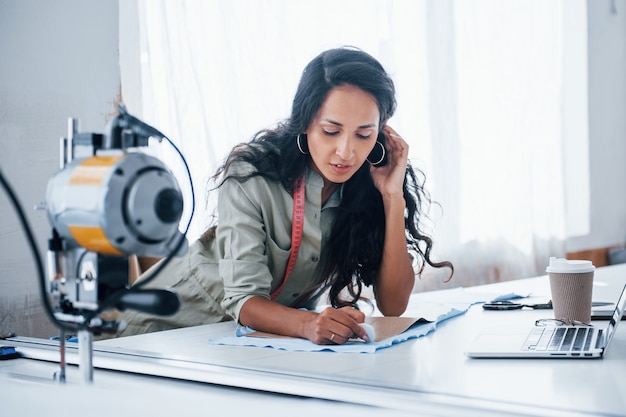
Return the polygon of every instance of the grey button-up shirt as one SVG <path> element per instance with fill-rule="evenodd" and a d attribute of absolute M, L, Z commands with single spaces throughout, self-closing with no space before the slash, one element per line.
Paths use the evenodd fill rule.
<path fill-rule="evenodd" d="M 126 335 L 217 322 L 232 318 L 237 319 L 244 303 L 253 296 L 270 297 L 270 292 L 281 285 L 291 250 L 291 240 L 293 197 L 282 185 L 256 175 L 243 183 L 230 178 L 219 188 L 218 205 L 218 225 L 214 237 L 199 239 L 191 245 L 187 254 L 170 262 L 161 274 L 148 284 L 147 288 L 169 287 L 179 294 L 182 304 L 180 310 L 171 317 L 157 317 L 127 310 L 123 316 L 129 327 L 119 335 Z M 276 302 L 289 306 L 313 308 L 321 292 L 324 281 L 322 274 L 325 246 L 340 199 L 340 187 L 322 207 L 321 201 L 323 177 L 307 168 L 303 236 L 297 260 L 287 283 Z M 246 166 L 237 168 L 238 172 L 245 172 Z"/>
<path fill-rule="evenodd" d="M 219 262 L 219 275 L 224 283 L 224 298 L 221 304 L 231 316 L 237 318 L 242 305 L 254 295 L 267 296 L 282 283 L 291 249 L 293 198 L 281 185 L 257 176 L 243 183 L 230 179 L 221 187 L 218 203 L 218 224 L 216 238 L 218 249 L 221 256 Z M 323 282 L 321 260 L 325 258 L 323 240 L 330 232 L 333 216 L 333 209 L 340 204 L 339 192 L 332 196 L 323 208 L 321 204 L 322 176 L 308 169 L 306 176 L 305 206 L 303 236 L 296 263 L 286 286 L 275 301 L 290 306 L 302 295 L 315 290 Z"/>

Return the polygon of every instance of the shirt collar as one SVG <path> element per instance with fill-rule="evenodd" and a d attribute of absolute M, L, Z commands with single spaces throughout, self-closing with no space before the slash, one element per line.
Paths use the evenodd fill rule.
<path fill-rule="evenodd" d="M 324 182 L 323 178 L 320 174 L 313 170 L 309 167 L 307 167 L 306 172 L 306 179 L 307 189 L 310 187 L 316 189 L 316 192 L 321 193 L 323 186 Z M 324 207 L 335 207 L 339 206 L 341 201 L 343 197 L 343 190 L 344 184 L 340 184 L 340 185 L 333 193 L 329 198 L 326 203 Z"/>

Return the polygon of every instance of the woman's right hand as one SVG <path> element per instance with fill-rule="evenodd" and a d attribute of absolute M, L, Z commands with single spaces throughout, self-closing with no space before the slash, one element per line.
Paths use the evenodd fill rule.
<path fill-rule="evenodd" d="M 359 325 L 365 321 L 365 314 L 357 309 L 350 307 L 335 308 L 329 307 L 313 317 L 315 318 L 307 323 L 305 331 L 306 337 L 314 343 L 322 345 L 335 344 L 345 344 L 350 338 L 357 337 L 368 341 L 367 332 Z"/>
<path fill-rule="evenodd" d="M 285 306 L 262 296 L 253 296 L 243 304 L 238 319 L 239 323 L 259 331 L 293 337 L 306 338 L 314 343 L 322 345 L 339 344 L 345 344 L 350 338 L 357 337 L 368 341 L 366 330 L 359 325 L 365 321 L 365 314 L 357 309 L 350 307 L 335 308 L 329 307 L 318 313 Z"/>

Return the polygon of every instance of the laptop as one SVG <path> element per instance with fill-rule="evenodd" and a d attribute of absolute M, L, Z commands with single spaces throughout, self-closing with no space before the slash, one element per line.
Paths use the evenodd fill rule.
<path fill-rule="evenodd" d="M 626 303 L 626 286 L 625 286 L 606 327 L 592 326 L 574 326 L 534 325 L 529 332 L 528 328 L 508 328 L 488 329 L 481 332 L 465 352 L 468 357 L 475 358 L 574 358 L 578 359 L 601 358 L 608 347 L 624 314 Z"/>

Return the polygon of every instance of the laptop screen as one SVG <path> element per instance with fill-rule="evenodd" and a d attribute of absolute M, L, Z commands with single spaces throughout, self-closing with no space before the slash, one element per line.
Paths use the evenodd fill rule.
<path fill-rule="evenodd" d="M 614 312 L 607 329 L 606 330 L 606 335 L 604 347 L 606 346 L 613 336 L 613 335 L 616 330 L 617 326 L 621 320 L 624 313 L 624 309 L 626 308 L 626 286 L 625 286 L 616 305 Z"/>

